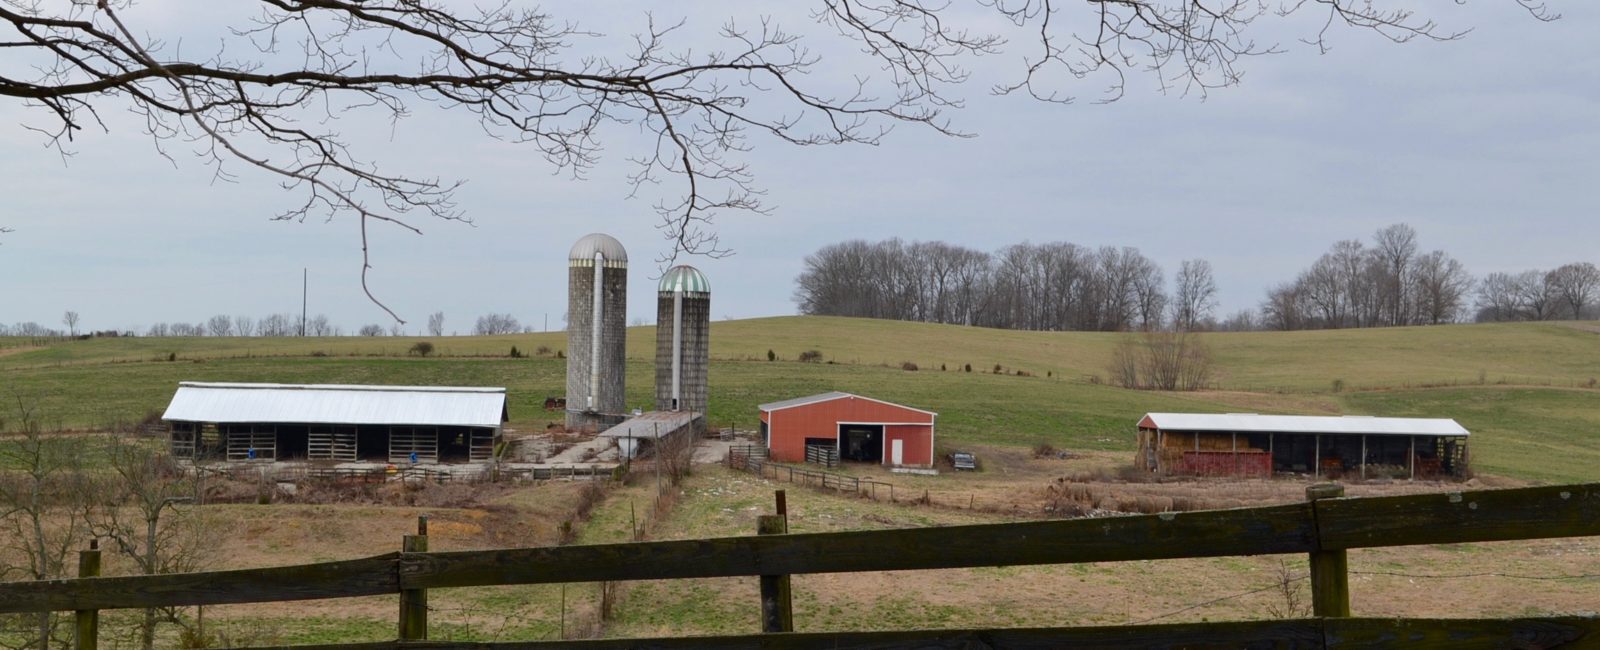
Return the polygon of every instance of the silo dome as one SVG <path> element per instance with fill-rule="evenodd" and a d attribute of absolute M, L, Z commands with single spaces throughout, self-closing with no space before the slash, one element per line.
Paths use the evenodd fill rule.
<path fill-rule="evenodd" d="M 597 253 L 603 255 L 608 266 L 625 266 L 627 261 L 627 255 L 623 246 L 617 239 L 602 233 L 592 233 L 581 238 L 572 247 L 569 256 L 569 261 L 583 261 L 591 263 Z"/>
<path fill-rule="evenodd" d="M 662 277 L 659 284 L 659 293 L 671 293 L 681 291 L 687 293 L 710 293 L 709 283 L 705 275 L 696 268 L 686 265 L 679 265 L 668 269 Z"/>

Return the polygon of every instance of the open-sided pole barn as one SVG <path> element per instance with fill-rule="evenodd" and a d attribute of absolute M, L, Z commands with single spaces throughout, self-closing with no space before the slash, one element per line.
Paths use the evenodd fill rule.
<path fill-rule="evenodd" d="M 831 392 L 766 404 L 758 406 L 762 437 L 771 459 L 784 462 L 800 462 L 806 460 L 808 446 L 832 450 L 838 459 L 896 466 L 932 467 L 934 463 L 934 434 L 936 413 L 843 392 Z"/>
<path fill-rule="evenodd" d="M 163 416 L 170 428 L 171 452 L 179 458 L 210 458 L 237 461 L 258 460 L 363 461 L 397 463 L 480 462 L 491 460 L 506 418 L 505 388 L 271 384 L 182 382 Z"/>
<path fill-rule="evenodd" d="M 1451 419 L 1374 417 L 1360 416 L 1300 416 L 1237 414 L 1148 413 L 1138 423 L 1138 466 L 1148 471 L 1166 475 L 1268 476 L 1279 471 L 1314 475 L 1406 478 L 1466 475 L 1469 470 L 1466 429 Z"/>

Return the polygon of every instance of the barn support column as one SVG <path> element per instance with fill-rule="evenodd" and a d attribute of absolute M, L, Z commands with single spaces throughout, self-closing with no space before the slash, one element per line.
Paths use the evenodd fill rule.
<path fill-rule="evenodd" d="M 1361 436 L 1362 447 L 1361 468 L 1361 477 L 1364 481 L 1367 477 L 1366 466 L 1367 468 L 1367 437 L 1365 434 Z"/>
<path fill-rule="evenodd" d="M 1269 432 L 1269 448 L 1268 452 L 1269 458 L 1269 479 L 1275 472 L 1275 434 Z"/>
<path fill-rule="evenodd" d="M 1239 471 L 1237 441 L 1237 432 L 1232 432 L 1232 471 L 1234 475 L 1238 475 Z"/>
<path fill-rule="evenodd" d="M 1408 436 L 1409 443 L 1408 462 L 1408 469 L 1409 479 L 1414 480 L 1415 474 L 1416 440 L 1414 436 Z"/>
<path fill-rule="evenodd" d="M 1316 434 L 1314 440 L 1314 458 L 1313 469 L 1315 478 L 1320 478 L 1320 434 Z"/>

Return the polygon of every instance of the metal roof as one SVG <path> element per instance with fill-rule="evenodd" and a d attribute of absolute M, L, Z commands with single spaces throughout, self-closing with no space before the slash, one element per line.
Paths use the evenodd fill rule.
<path fill-rule="evenodd" d="M 575 262 L 587 262 L 591 267 L 595 256 L 598 253 L 604 256 L 607 266 L 626 266 L 627 256 L 625 249 L 617 239 L 602 233 L 592 233 L 581 238 L 574 244 L 569 253 L 569 260 Z"/>
<path fill-rule="evenodd" d="M 163 416 L 163 420 L 220 423 L 301 423 L 497 427 L 506 420 L 505 387 L 451 387 L 180 382 L 179 387 Z"/>
<path fill-rule="evenodd" d="M 598 435 L 602 437 L 652 439 L 670 434 L 690 424 L 700 414 L 686 411 L 652 411 L 630 418 Z"/>
<path fill-rule="evenodd" d="M 667 270 L 663 275 L 659 284 L 659 293 L 683 292 L 688 293 L 710 293 L 709 281 L 702 272 L 692 266 L 684 265 L 678 265 Z"/>
<path fill-rule="evenodd" d="M 875 399 L 840 391 L 831 391 L 831 392 L 758 405 L 760 411 L 769 412 L 799 406 L 835 400 L 845 398 L 856 398 L 935 416 L 937 413 L 890 402 Z"/>
<path fill-rule="evenodd" d="M 1314 416 L 1235 414 L 1149 413 L 1140 421 L 1140 425 L 1171 431 L 1231 431 L 1236 432 L 1311 433 L 1389 435 L 1468 436 L 1469 432 L 1453 419 L 1439 418 L 1414 418 L 1351 416 Z"/>

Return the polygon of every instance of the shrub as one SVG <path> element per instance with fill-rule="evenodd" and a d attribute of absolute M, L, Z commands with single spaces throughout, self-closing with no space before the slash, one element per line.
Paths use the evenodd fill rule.
<path fill-rule="evenodd" d="M 1035 458 L 1043 458 L 1054 457 L 1058 451 L 1051 444 L 1042 442 L 1034 445 L 1032 449 Z"/>
<path fill-rule="evenodd" d="M 510 350 L 509 355 L 512 358 L 522 358 L 524 355 L 520 351 L 517 346 L 513 345 Z"/>
<path fill-rule="evenodd" d="M 1020 369 L 1016 369 L 1014 372 L 1015 375 L 1021 377 L 1031 377 L 1034 375 L 1030 372 L 1025 370 Z"/>
<path fill-rule="evenodd" d="M 1004 369 L 1002 365 L 998 363 L 993 366 L 992 374 L 1004 374 Z"/>
<path fill-rule="evenodd" d="M 420 341 L 413 344 L 407 353 L 425 357 L 431 355 L 435 349 L 433 343 L 426 341 Z"/>
<path fill-rule="evenodd" d="M 942 372 L 947 370 L 946 365 L 942 363 L 940 365 L 940 371 Z"/>
<path fill-rule="evenodd" d="M 972 367 L 970 363 L 964 365 L 964 371 L 968 373 L 972 372 Z"/>
<path fill-rule="evenodd" d="M 564 351 L 560 350 L 559 350 L 557 351 L 556 352 L 556 358 L 561 359 L 565 358 Z"/>
<path fill-rule="evenodd" d="M 776 355 L 774 350 L 770 349 L 767 352 L 767 361 L 771 362 L 776 360 Z"/>
<path fill-rule="evenodd" d="M 920 369 L 916 363 L 909 361 L 903 361 L 900 365 L 901 369 L 905 371 L 917 371 Z"/>
<path fill-rule="evenodd" d="M 802 362 L 814 363 L 822 361 L 823 354 L 817 350 L 808 350 L 803 352 L 799 355 L 798 360 Z"/>
<path fill-rule="evenodd" d="M 552 351 L 549 346 L 541 345 L 536 350 L 536 354 L 542 356 L 546 356 L 550 355 Z"/>
<path fill-rule="evenodd" d="M 176 361 L 176 352 L 169 352 L 167 359 L 167 361 L 172 362 Z"/>
<path fill-rule="evenodd" d="M 1333 393 L 1339 393 L 1343 391 L 1345 387 L 1345 381 L 1341 378 L 1332 379 L 1331 387 Z"/>

